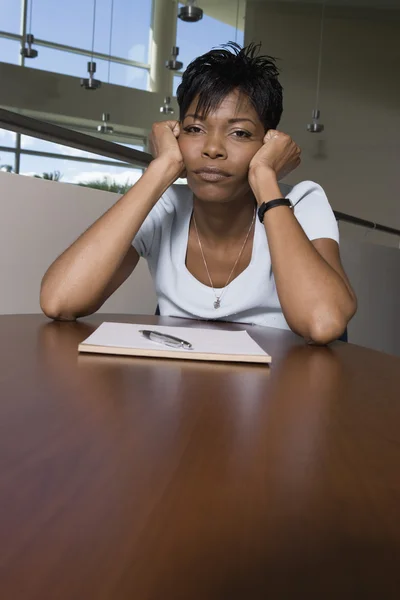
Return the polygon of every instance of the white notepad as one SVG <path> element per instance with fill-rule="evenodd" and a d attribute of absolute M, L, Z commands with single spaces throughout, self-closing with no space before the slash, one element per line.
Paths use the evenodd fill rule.
<path fill-rule="evenodd" d="M 82 352 L 168 358 L 195 360 L 270 363 L 271 358 L 250 336 L 246 331 L 225 331 L 213 329 L 189 328 L 139 324 L 104 322 L 98 329 L 79 345 L 78 350 Z M 149 330 L 177 337 L 186 341 L 192 345 L 192 349 L 174 348 L 146 339 L 139 330 Z"/>

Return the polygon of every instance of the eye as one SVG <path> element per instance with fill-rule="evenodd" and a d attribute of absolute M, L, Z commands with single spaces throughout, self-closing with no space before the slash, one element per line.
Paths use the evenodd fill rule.
<path fill-rule="evenodd" d="M 194 125 L 192 125 L 184 128 L 184 131 L 188 133 L 200 133 L 201 131 L 201 130 L 198 126 Z"/>
<path fill-rule="evenodd" d="M 233 132 L 234 136 L 240 138 L 250 138 L 252 134 L 249 132 L 245 130 L 237 130 Z"/>

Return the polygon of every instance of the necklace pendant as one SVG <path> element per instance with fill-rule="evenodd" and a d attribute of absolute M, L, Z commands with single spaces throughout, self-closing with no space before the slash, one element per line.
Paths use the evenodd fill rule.
<path fill-rule="evenodd" d="M 218 297 L 214 303 L 214 308 L 217 309 L 220 307 L 220 300 Z"/>

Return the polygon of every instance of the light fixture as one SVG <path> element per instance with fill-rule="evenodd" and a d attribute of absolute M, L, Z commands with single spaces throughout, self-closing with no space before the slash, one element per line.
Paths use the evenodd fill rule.
<path fill-rule="evenodd" d="M 321 76 L 322 54 L 323 41 L 324 25 L 324 20 L 325 12 L 326 0 L 322 0 L 322 6 L 320 30 L 319 55 L 318 60 L 317 77 L 316 94 L 315 107 L 312 112 L 312 122 L 307 124 L 307 131 L 311 133 L 321 133 L 324 129 L 324 125 L 319 122 L 320 115 L 320 111 L 318 107 L 319 103 L 320 80 Z"/>
<path fill-rule="evenodd" d="M 178 56 L 179 52 L 179 47 L 173 46 L 172 48 L 171 57 L 168 61 L 167 59 L 165 66 L 169 69 L 174 71 L 178 71 L 183 67 L 183 63 L 177 60 L 176 60 Z"/>
<path fill-rule="evenodd" d="M 307 124 L 307 131 L 313 133 L 321 133 L 324 129 L 324 125 L 321 123 L 319 123 L 320 112 L 317 108 L 312 111 L 312 122 Z"/>
<path fill-rule="evenodd" d="M 34 43 L 34 36 L 31 34 L 27 34 L 26 37 L 26 44 L 28 45 L 23 47 L 20 52 L 23 57 L 28 58 L 35 58 L 39 55 L 37 50 L 32 48 L 32 44 Z"/>
<path fill-rule="evenodd" d="M 93 17 L 92 40 L 92 44 L 91 59 L 88 63 L 88 68 L 89 78 L 81 78 L 80 83 L 81 87 L 83 87 L 87 90 L 95 90 L 101 87 L 101 81 L 94 78 L 94 75 L 96 71 L 96 64 L 93 60 L 94 50 L 95 28 L 96 12 L 96 0 L 94 0 L 93 5 Z"/>
<path fill-rule="evenodd" d="M 109 37 L 109 48 L 108 71 L 108 83 L 110 83 L 111 54 L 112 50 L 112 42 L 113 24 L 114 4 L 114 0 L 111 0 L 110 28 Z M 102 123 L 97 128 L 97 132 L 104 134 L 111 134 L 114 132 L 114 128 L 109 125 L 110 115 L 109 113 L 102 113 Z"/>
<path fill-rule="evenodd" d="M 109 125 L 110 115 L 109 113 L 103 113 L 102 116 L 102 124 L 97 127 L 97 131 L 100 133 L 105 134 L 111 134 L 115 131 L 113 127 Z"/>
<path fill-rule="evenodd" d="M 30 58 L 32 59 L 38 57 L 38 51 L 32 48 L 32 44 L 34 43 L 34 35 L 31 33 L 26 34 L 26 38 L 24 48 L 21 48 L 20 53 L 24 58 Z M 33 0 L 30 0 L 30 4 L 29 27 L 29 31 L 32 32 L 32 20 Z"/>
<path fill-rule="evenodd" d="M 174 113 L 174 110 L 172 106 L 170 105 L 171 99 L 168 95 L 167 97 L 165 97 L 163 106 L 161 107 L 160 108 L 160 113 L 168 115 Z"/>
<path fill-rule="evenodd" d="M 203 18 L 203 10 L 197 6 L 196 0 L 187 0 L 186 5 L 180 8 L 178 12 L 178 17 L 182 20 L 188 22 L 197 22 Z"/>

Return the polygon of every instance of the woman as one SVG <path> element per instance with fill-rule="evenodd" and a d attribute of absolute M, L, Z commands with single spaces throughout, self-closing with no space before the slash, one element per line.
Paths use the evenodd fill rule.
<path fill-rule="evenodd" d="M 181 120 L 155 123 L 151 140 L 155 158 L 138 182 L 51 265 L 42 281 L 41 307 L 50 318 L 69 320 L 95 312 L 132 272 L 141 256 L 146 258 L 155 283 L 161 315 L 235 321 L 291 329 L 312 343 L 324 344 L 340 337 L 356 309 L 356 299 L 340 262 L 337 224 L 324 192 L 318 184 L 306 181 L 292 187 L 277 182 L 300 164 L 300 150 L 288 135 L 276 130 L 282 111 L 282 91 L 274 59 L 257 55 L 258 46 L 243 48 L 231 43 L 221 49 L 215 49 L 193 61 L 184 73 L 177 95 Z M 189 186 L 171 185 L 185 172 Z"/>

